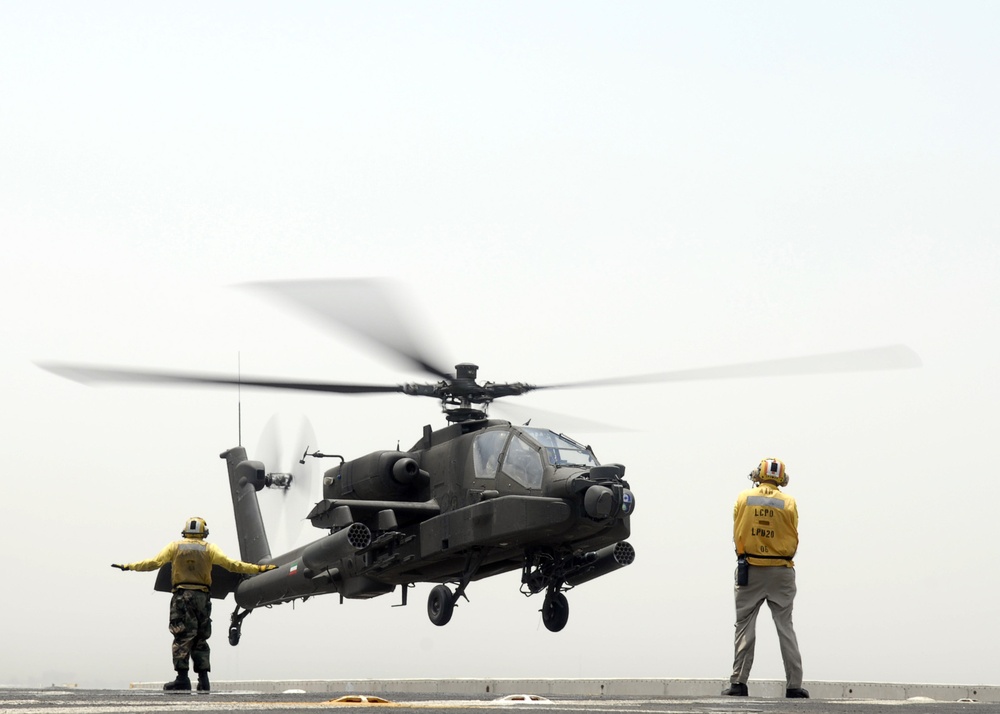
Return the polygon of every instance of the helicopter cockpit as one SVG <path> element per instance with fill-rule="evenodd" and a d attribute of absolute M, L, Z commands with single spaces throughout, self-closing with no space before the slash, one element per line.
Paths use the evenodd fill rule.
<path fill-rule="evenodd" d="M 529 427 L 521 427 L 519 431 L 543 447 L 543 452 L 549 463 L 557 467 L 568 466 L 583 468 L 590 468 L 600 464 L 589 447 L 580 444 L 562 434 L 558 434 L 548 429 Z"/>
<path fill-rule="evenodd" d="M 511 427 L 485 431 L 478 435 L 473 448 L 476 477 L 480 479 L 494 479 L 499 470 L 524 487 L 533 490 L 541 489 L 545 464 L 557 467 L 572 467 L 588 469 L 599 464 L 591 450 L 567 437 L 547 429 L 528 427 Z"/>

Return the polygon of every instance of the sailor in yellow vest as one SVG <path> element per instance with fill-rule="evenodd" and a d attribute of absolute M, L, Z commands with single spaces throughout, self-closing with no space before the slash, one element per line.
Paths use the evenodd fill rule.
<path fill-rule="evenodd" d="M 275 565 L 260 565 L 229 559 L 216 544 L 204 541 L 209 532 L 205 520 L 199 517 L 192 517 L 186 521 L 181 540 L 170 543 L 154 558 L 126 564 L 111 564 L 124 571 L 153 571 L 169 563 L 172 565 L 172 592 L 169 628 L 174 637 L 172 651 L 176 679 L 164 685 L 166 691 L 191 691 L 191 684 L 188 673 L 188 662 L 190 657 L 198 674 L 198 692 L 209 692 L 210 651 L 208 640 L 211 634 L 211 602 L 209 593 L 212 582 L 212 565 L 218 565 L 235 573 L 254 574 L 274 569 Z"/>
<path fill-rule="evenodd" d="M 771 611 L 776 628 L 786 676 L 786 698 L 809 698 L 809 692 L 802 688 L 802 662 L 792 621 L 793 604 L 796 593 L 795 573 L 793 559 L 798 547 L 798 514 L 795 499 L 779 490 L 790 481 L 784 463 L 776 458 L 765 458 L 749 476 L 756 486 L 739 494 L 734 509 L 734 541 L 738 560 L 735 591 L 735 657 L 729 688 L 723 691 L 724 696 L 748 696 L 747 683 L 754 658 L 756 618 L 762 604 L 766 601 Z"/>

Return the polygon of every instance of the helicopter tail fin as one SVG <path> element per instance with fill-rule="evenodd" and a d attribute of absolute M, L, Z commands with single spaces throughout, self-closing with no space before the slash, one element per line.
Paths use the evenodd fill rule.
<path fill-rule="evenodd" d="M 269 559 L 271 555 L 257 498 L 257 491 L 264 487 L 265 479 L 265 469 L 261 462 L 247 460 L 246 450 L 242 447 L 235 447 L 219 455 L 226 459 L 240 551 L 241 560 L 252 563 L 259 563 Z"/>

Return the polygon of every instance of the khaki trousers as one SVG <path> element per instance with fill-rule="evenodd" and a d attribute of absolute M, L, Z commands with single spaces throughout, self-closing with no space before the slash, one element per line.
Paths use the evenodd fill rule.
<path fill-rule="evenodd" d="M 755 630 L 757 616 L 762 604 L 766 601 L 770 609 L 776 628 L 785 672 L 787 688 L 799 688 L 802 684 L 802 664 L 796 636 L 793 628 L 792 617 L 793 604 L 796 593 L 795 568 L 779 566 L 750 566 L 747 586 L 735 586 L 736 623 L 735 628 L 735 655 L 731 683 L 747 683 L 753 662 L 756 637 Z"/>

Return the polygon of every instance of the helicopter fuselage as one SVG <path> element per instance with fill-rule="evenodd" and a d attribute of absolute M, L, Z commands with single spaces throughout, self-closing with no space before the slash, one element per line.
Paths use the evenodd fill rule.
<path fill-rule="evenodd" d="M 260 561 L 274 563 L 278 568 L 240 583 L 235 593 L 238 605 L 252 608 L 334 591 L 347 598 L 370 598 L 416 582 L 458 582 L 461 590 L 472 581 L 520 568 L 524 571 L 522 586 L 530 594 L 544 589 L 557 591 L 630 563 L 635 554 L 626 543 L 634 500 L 620 465 L 600 465 L 589 448 L 546 429 L 514 426 L 503 420 L 464 421 L 436 431 L 426 426 L 423 436 L 409 451 L 379 451 L 338 465 L 324 473 L 323 498 L 307 516 L 315 527 L 330 531 L 325 538 L 274 558 L 260 551 L 264 536 L 252 537 L 257 528 L 245 501 L 265 470 L 259 462 L 246 461 L 242 448 L 226 451 L 241 543 Z M 240 527 L 241 511 L 249 527 Z"/>

